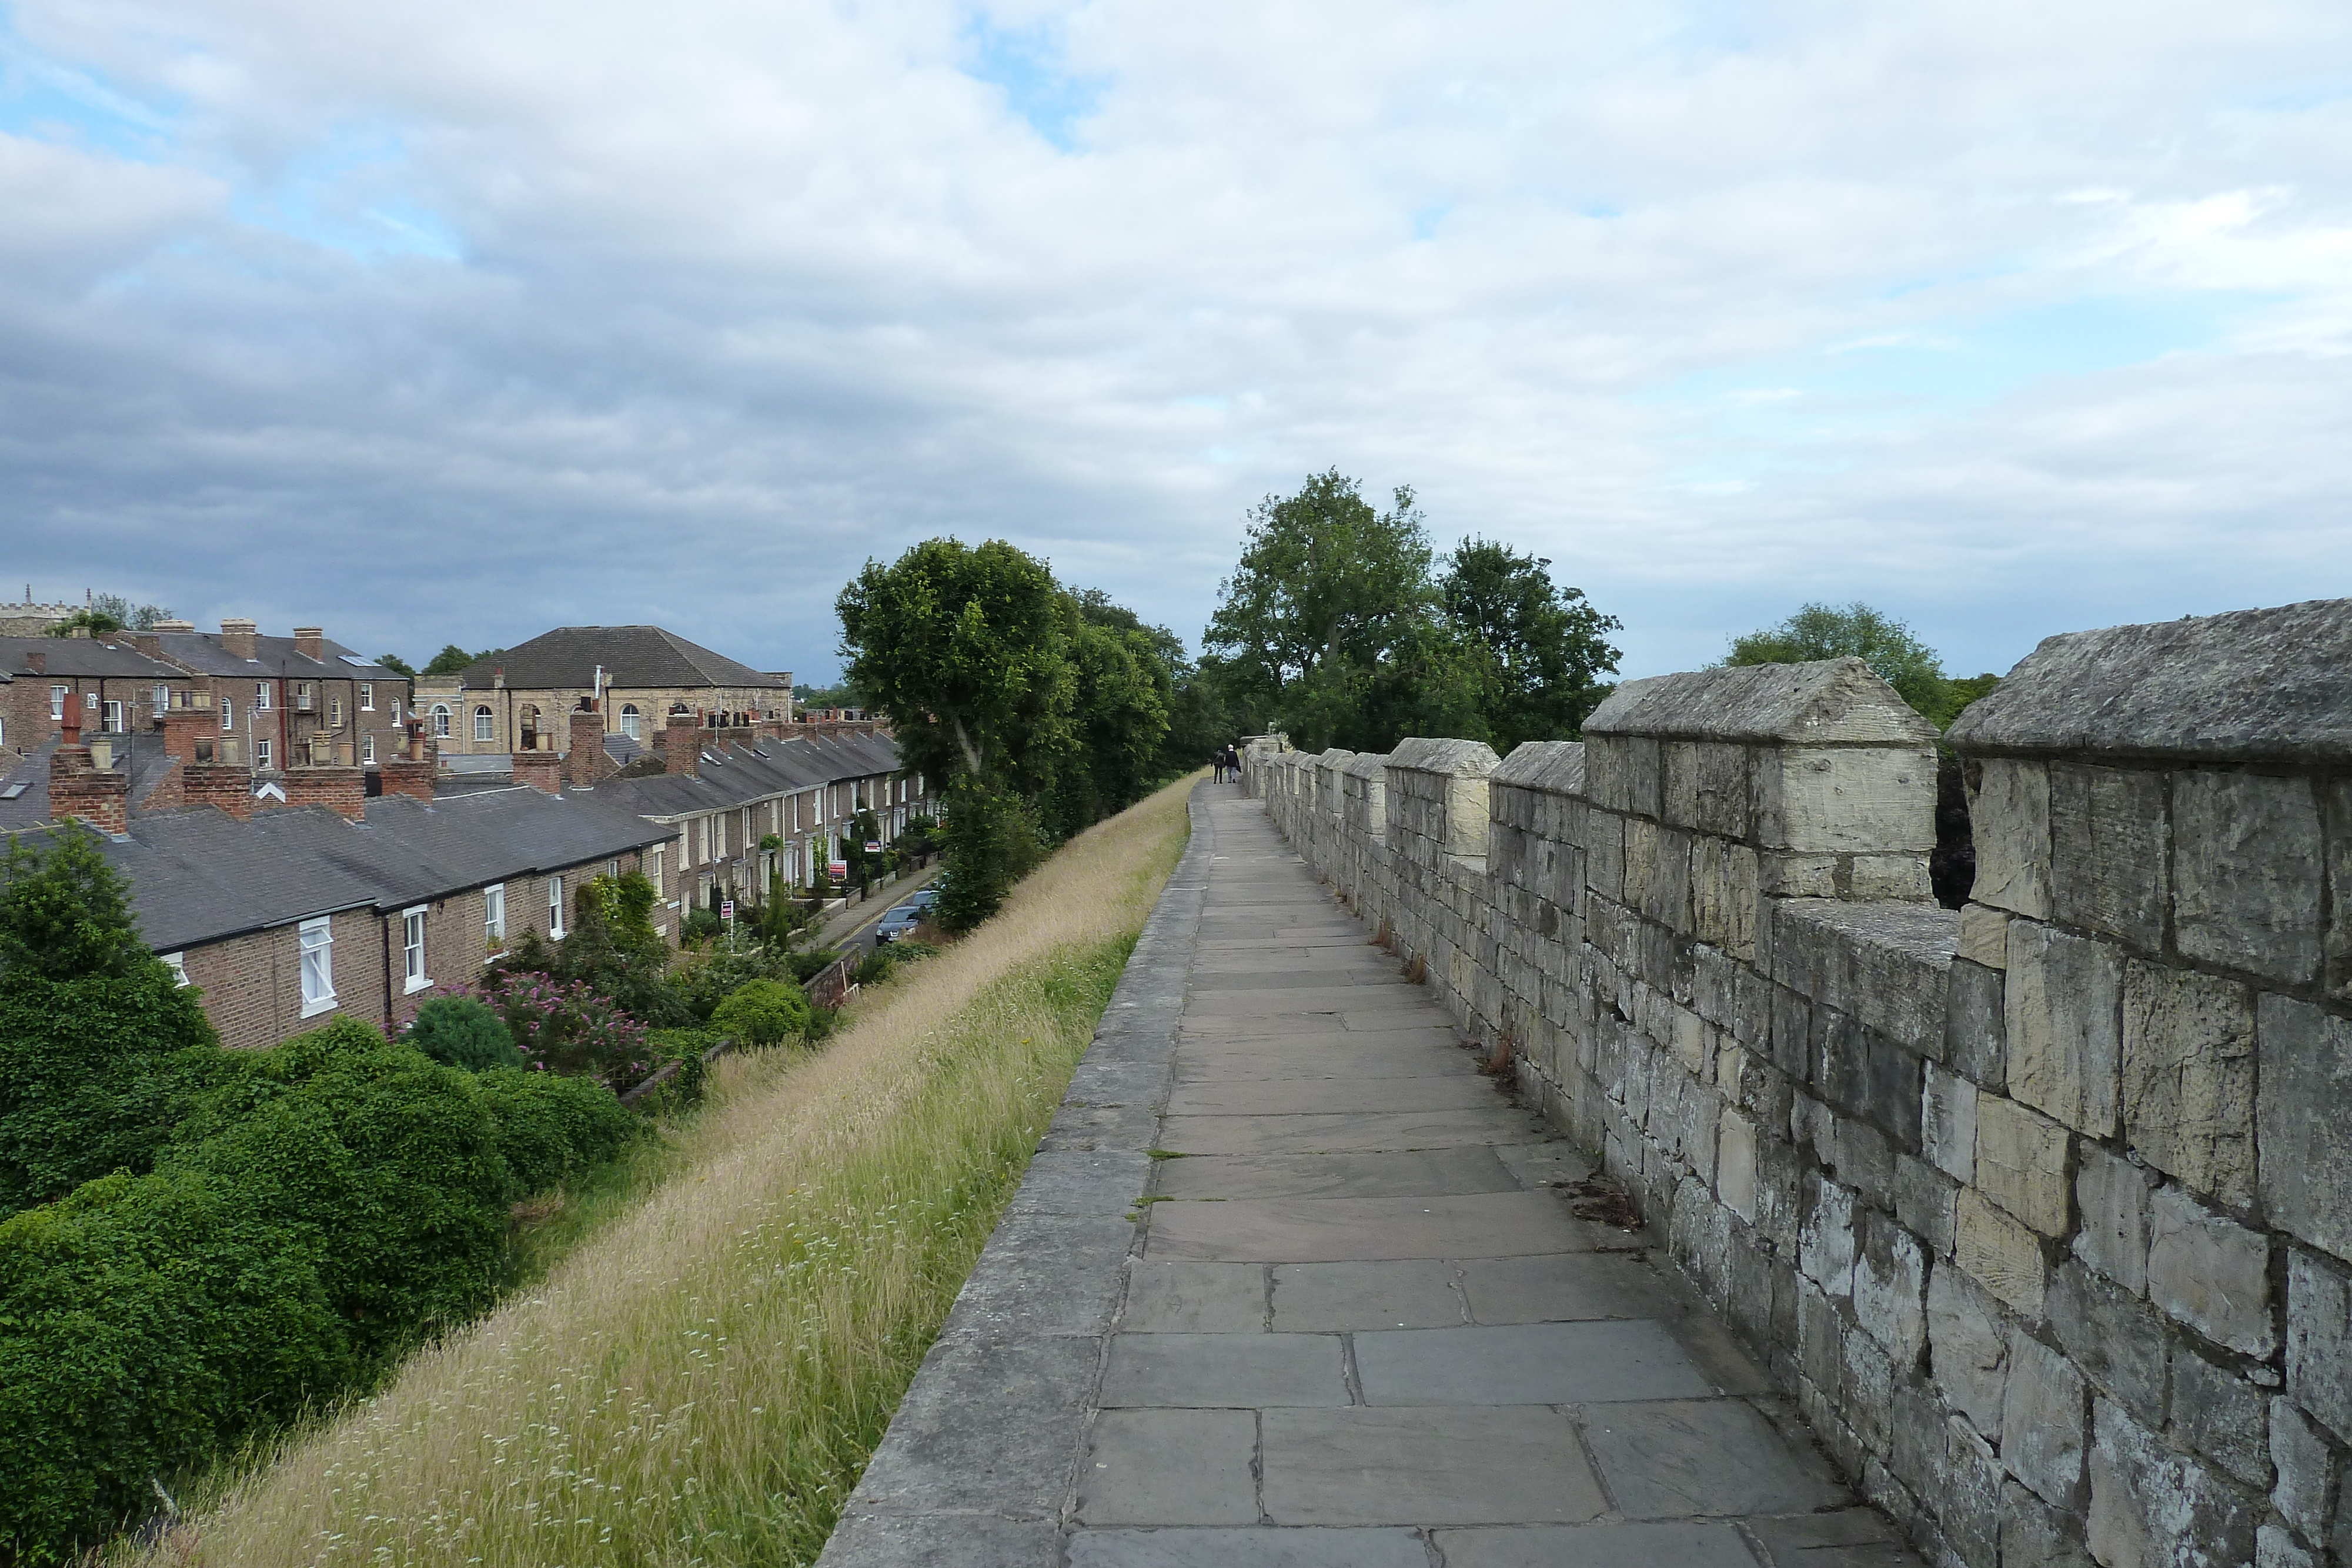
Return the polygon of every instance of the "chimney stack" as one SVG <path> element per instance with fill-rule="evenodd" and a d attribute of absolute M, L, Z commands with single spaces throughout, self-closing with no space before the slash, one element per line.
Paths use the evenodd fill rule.
<path fill-rule="evenodd" d="M 564 758 L 565 780 L 573 787 L 592 788 L 618 770 L 604 747 L 604 720 L 602 713 L 593 702 L 576 709 L 569 716 L 569 750 Z"/>
<path fill-rule="evenodd" d="M 562 758 L 553 750 L 535 750 L 512 752 L 511 758 L 513 781 L 518 785 L 526 785 L 551 795 L 560 795 Z"/>
<path fill-rule="evenodd" d="M 188 805 L 214 805 L 239 821 L 251 817 L 255 807 L 251 768 L 242 762 L 216 761 L 184 764 L 181 772 L 183 799 Z"/>
<path fill-rule="evenodd" d="M 323 628 L 315 627 L 298 627 L 293 630 L 293 637 L 298 653 L 315 661 L 325 663 Z"/>
<path fill-rule="evenodd" d="M 152 631 L 157 633 L 192 633 L 195 629 L 193 622 L 178 619 L 164 619 L 153 622 Z"/>
<path fill-rule="evenodd" d="M 434 779 L 437 769 L 437 758 L 425 734 L 424 721 L 411 718 L 404 724 L 407 733 L 405 756 L 390 758 L 380 766 L 383 795 L 404 795 L 429 803 L 434 798 Z"/>
<path fill-rule="evenodd" d="M 45 651 L 27 651 L 25 655 L 26 669 L 31 673 L 37 674 L 45 674 L 47 671 L 47 654 Z"/>
<path fill-rule="evenodd" d="M 236 657 L 252 660 L 257 654 L 257 622 L 248 618 L 224 618 L 221 623 L 221 639 L 224 648 Z"/>
<path fill-rule="evenodd" d="M 331 766 L 299 767 L 288 769 L 282 777 L 289 807 L 324 805 L 351 821 L 362 820 L 365 807 L 364 770 L 356 767 Z"/>
<path fill-rule="evenodd" d="M 692 715 L 672 715 L 661 735 L 666 772 L 685 777 L 698 777 L 702 740 L 700 725 Z"/>
<path fill-rule="evenodd" d="M 128 769 L 95 768 L 89 749 L 68 744 L 53 752 L 50 758 L 49 803 L 53 817 L 79 819 L 100 831 L 118 836 L 126 832 L 130 784 Z"/>

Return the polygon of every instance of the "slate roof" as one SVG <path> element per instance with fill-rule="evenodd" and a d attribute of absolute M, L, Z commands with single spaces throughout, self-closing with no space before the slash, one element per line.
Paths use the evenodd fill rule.
<path fill-rule="evenodd" d="M 489 690 L 501 668 L 509 689 L 586 688 L 593 685 L 596 667 L 603 666 L 607 687 L 766 687 L 781 692 L 790 689 L 785 682 L 688 641 L 655 625 L 561 627 L 467 667 L 458 676 L 463 690 Z"/>
<path fill-rule="evenodd" d="M 44 654 L 47 674 L 83 678 L 134 678 L 164 681 L 184 678 L 183 672 L 147 656 L 126 641 L 110 642 L 96 638 L 15 637 L 0 637 L 0 672 L 13 678 L 37 680 L 40 676 L 31 670 L 28 654 Z"/>
<path fill-rule="evenodd" d="M 48 787 L 51 758 L 60 742 L 47 739 L 22 758 L 10 751 L 0 751 L 0 832 L 42 825 L 50 820 Z M 149 732 L 134 732 L 131 735 L 111 737 L 119 758 L 128 750 L 131 781 L 131 808 L 136 810 L 175 764 L 163 749 L 162 737 Z M 20 783 L 26 788 L 12 795 Z"/>
<path fill-rule="evenodd" d="M 820 785 L 901 771 L 903 766 L 894 740 L 879 734 L 856 734 L 760 740 L 754 747 L 739 745 L 706 747 L 699 778 L 672 773 L 608 780 L 593 791 L 599 800 L 621 803 L 641 815 L 672 818 L 728 808 Z"/>
<path fill-rule="evenodd" d="M 242 822 L 209 807 L 132 818 L 125 839 L 101 841 L 101 853 L 131 882 L 132 906 L 145 940 L 157 951 L 173 951 L 337 911 L 364 907 L 390 911 L 481 886 L 611 857 L 667 840 L 667 831 L 581 796 L 556 798 L 530 788 L 511 788 L 431 802 L 394 794 L 367 801 L 365 821 L 353 823 L 323 806 L 265 810 Z"/>
<path fill-rule="evenodd" d="M 405 681 L 406 676 L 355 654 L 332 640 L 321 639 L 322 659 L 314 660 L 299 651 L 293 637 L 256 635 L 256 657 L 247 660 L 227 649 L 217 632 L 157 632 L 159 650 L 166 659 L 197 674 L 307 679 L 334 678 L 364 680 Z"/>

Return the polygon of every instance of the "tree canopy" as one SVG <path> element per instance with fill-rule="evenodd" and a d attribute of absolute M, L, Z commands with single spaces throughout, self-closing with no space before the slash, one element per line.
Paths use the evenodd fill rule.
<path fill-rule="evenodd" d="M 1409 733 L 1487 739 L 1504 751 L 1528 738 L 1570 738 L 1608 689 L 1599 678 L 1614 668 L 1617 652 L 1603 637 L 1620 623 L 1588 605 L 1580 590 L 1553 583 L 1549 562 L 1496 542 L 1465 538 L 1450 558 L 1435 555 L 1411 487 L 1396 488 L 1389 511 L 1378 511 L 1360 495 L 1360 483 L 1333 470 L 1310 476 L 1296 495 L 1267 497 L 1251 513 L 1243 554 L 1203 636 L 1202 679 L 1220 692 L 1223 711 L 1255 726 L 1280 727 L 1303 747 L 1385 750 Z"/>
<path fill-rule="evenodd" d="M 1847 656 L 1859 657 L 1910 706 L 1942 729 L 1948 728 L 1966 706 L 1999 683 L 1991 674 L 1958 680 L 1945 675 L 1939 656 L 1921 641 L 1904 622 L 1857 601 L 1842 608 L 1811 601 L 1779 624 L 1733 638 L 1729 652 L 1717 667 L 1809 662 Z"/>

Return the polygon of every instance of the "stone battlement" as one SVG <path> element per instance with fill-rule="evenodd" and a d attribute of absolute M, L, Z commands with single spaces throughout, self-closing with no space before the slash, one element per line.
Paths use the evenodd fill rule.
<path fill-rule="evenodd" d="M 1955 912 L 1930 901 L 1937 762 L 1934 731 L 1858 661 L 1701 672 L 1625 683 L 1572 742 L 1529 743 L 1502 760 L 1477 742 L 1409 738 L 1386 757 L 1249 745 L 1243 777 L 1299 854 L 1424 972 L 1465 1032 L 1514 1061 L 1522 1089 L 1627 1187 L 1683 1269 L 1768 1361 L 1836 1459 L 1938 1560 L 1969 1563 L 2310 1563 L 2351 1561 L 2352 1272 L 2352 600 L 2052 637 L 1950 732 L 1968 782 L 1978 869 L 1970 902 Z"/>

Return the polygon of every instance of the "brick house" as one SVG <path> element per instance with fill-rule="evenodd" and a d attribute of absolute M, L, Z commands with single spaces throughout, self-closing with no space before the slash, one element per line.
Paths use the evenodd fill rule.
<path fill-rule="evenodd" d="M 110 638 L 29 636 L 0 638 L 0 747 L 21 757 L 58 739 L 69 708 L 83 733 L 126 736 L 153 727 L 175 699 L 184 702 L 194 686 L 187 674 L 137 649 L 124 633 Z"/>
<path fill-rule="evenodd" d="M 528 931 L 561 939 L 572 896 L 587 878 L 646 868 L 645 854 L 667 841 L 667 831 L 582 796 L 562 797 L 526 785 L 436 801 L 400 792 L 365 799 L 356 768 L 289 768 L 289 800 L 244 794 L 243 807 L 200 806 L 136 815 L 103 836 L 102 853 L 131 883 L 132 908 L 150 946 L 202 993 L 202 1003 L 226 1046 L 266 1047 L 341 1015 L 377 1027 L 404 1024 L 431 988 L 477 982 L 490 955 Z M 82 800 L 60 800 L 79 779 L 67 747 L 68 766 L 51 779 L 51 798 L 61 817 Z M 201 765 L 197 770 L 251 775 L 238 765 Z"/>
<path fill-rule="evenodd" d="M 416 706 L 446 755 L 572 750 L 570 716 L 593 700 L 606 716 L 608 736 L 649 747 L 673 715 L 723 715 L 740 724 L 788 721 L 792 715 L 792 677 L 789 672 L 759 672 L 654 625 L 560 627 L 451 675 L 418 678 Z"/>
<path fill-rule="evenodd" d="M 120 634 L 143 653 L 186 674 L 194 705 L 210 711 L 229 757 L 267 774 L 306 764 L 377 767 L 404 748 L 409 679 L 326 638 L 320 627 L 296 628 L 290 637 L 261 635 L 252 620 L 227 618 L 217 633 L 198 632 L 187 621 L 161 621 L 153 630 Z"/>

